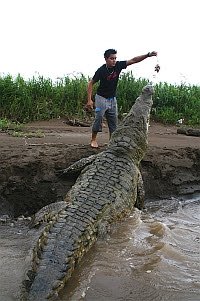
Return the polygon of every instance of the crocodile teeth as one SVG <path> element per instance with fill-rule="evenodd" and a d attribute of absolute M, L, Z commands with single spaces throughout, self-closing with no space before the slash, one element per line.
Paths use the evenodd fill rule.
<path fill-rule="evenodd" d="M 63 282 L 59 280 L 58 280 L 54 281 L 54 282 L 52 286 L 52 289 L 55 290 L 56 289 L 63 284 Z"/>

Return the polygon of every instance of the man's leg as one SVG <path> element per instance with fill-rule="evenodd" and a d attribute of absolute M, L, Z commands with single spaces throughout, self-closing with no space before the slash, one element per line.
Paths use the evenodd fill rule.
<path fill-rule="evenodd" d="M 108 110 L 105 113 L 109 129 L 109 137 L 111 140 L 112 133 L 116 130 L 117 126 L 118 118 L 118 114 L 117 103 L 116 98 L 112 101 L 110 101 Z"/>
<path fill-rule="evenodd" d="M 91 147 L 96 148 L 98 148 L 98 145 L 96 140 L 97 134 L 99 132 L 96 132 L 92 131 Z"/>
<path fill-rule="evenodd" d="M 105 101 L 106 103 L 106 99 L 101 96 L 100 96 L 96 94 L 95 99 L 95 107 L 96 105 L 95 114 L 95 119 L 92 128 L 92 132 L 91 147 L 96 148 L 98 148 L 98 145 L 96 139 L 98 132 L 102 132 L 102 125 L 103 117 L 105 113 L 106 106 Z"/>

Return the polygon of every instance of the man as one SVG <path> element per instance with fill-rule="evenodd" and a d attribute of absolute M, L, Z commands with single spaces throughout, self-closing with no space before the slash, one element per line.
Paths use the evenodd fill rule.
<path fill-rule="evenodd" d="M 91 147 L 97 148 L 98 146 L 96 139 L 98 132 L 102 132 L 102 121 L 105 114 L 107 121 L 109 129 L 110 137 L 115 130 L 117 126 L 117 110 L 116 93 L 117 85 L 120 73 L 124 69 L 128 66 L 140 62 L 149 57 L 157 56 L 157 52 L 153 51 L 147 54 L 138 56 L 126 61 L 117 61 L 117 51 L 114 49 L 107 49 L 104 54 L 105 61 L 106 63 L 99 68 L 95 73 L 92 79 L 89 83 L 88 88 L 88 107 L 91 111 L 93 109 L 93 105 L 92 96 L 93 85 L 100 80 L 100 84 L 97 90 L 97 93 L 95 97 L 95 118 L 94 123 L 92 128 L 92 132 Z"/>

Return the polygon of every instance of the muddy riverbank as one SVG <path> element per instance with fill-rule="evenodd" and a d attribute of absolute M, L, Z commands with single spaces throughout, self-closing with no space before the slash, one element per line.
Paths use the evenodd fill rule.
<path fill-rule="evenodd" d="M 146 209 L 140 212 L 136 210 L 130 218 L 114 227 L 110 235 L 104 241 L 98 241 L 74 272 L 70 282 L 60 296 L 61 300 L 83 300 L 87 301 L 100 300 L 138 300 L 143 301 L 153 300 L 190 300 L 194 301 L 199 300 L 199 283 L 197 279 L 198 247 L 199 242 L 197 212 L 200 188 L 200 138 L 181 135 L 177 135 L 177 127 L 169 127 L 158 124 L 152 123 L 149 129 L 149 147 L 147 153 L 141 163 L 141 167 L 146 193 Z M 108 128 L 104 128 L 103 133 L 98 135 L 99 149 L 92 149 L 90 145 L 91 127 L 76 127 L 68 126 L 64 120 L 52 120 L 48 122 L 33 123 L 26 126 L 26 131 L 37 134 L 38 130 L 44 134 L 43 138 L 14 137 L 0 131 L 0 267 L 2 271 L 0 279 L 0 300 L 5 301 L 19 300 L 20 288 L 31 257 L 31 250 L 39 235 L 38 229 L 30 229 L 28 225 L 30 216 L 46 204 L 61 200 L 76 179 L 77 175 L 67 178 L 60 177 L 60 171 L 80 159 L 104 150 L 107 146 L 108 140 Z M 180 195 L 187 195 L 189 199 L 184 200 Z M 195 192 L 198 198 L 195 200 Z"/>
<path fill-rule="evenodd" d="M 87 127 L 76 127 L 67 125 L 65 119 L 31 123 L 26 125 L 24 131 L 35 133 L 39 130 L 45 136 L 41 138 L 14 137 L 3 132 L 0 132 L 0 217 L 7 215 L 15 218 L 22 215 L 29 216 L 45 205 L 49 203 L 61 200 L 74 182 L 77 175 L 69 178 L 64 178 L 59 176 L 60 171 L 81 158 L 103 151 L 107 147 L 108 139 L 108 130 L 106 126 L 98 137 L 99 149 L 94 149 L 90 147 L 91 126 Z M 141 169 L 143 176 L 146 194 L 146 198 L 150 199 L 190 194 L 200 191 L 200 137 L 196 137 L 181 135 L 177 134 L 177 126 L 166 126 L 151 122 L 149 130 L 149 147 L 146 155 L 141 163 Z"/>

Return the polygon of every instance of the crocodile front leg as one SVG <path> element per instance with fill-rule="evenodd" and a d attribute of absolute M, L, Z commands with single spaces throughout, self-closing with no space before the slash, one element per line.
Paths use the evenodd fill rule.
<path fill-rule="evenodd" d="M 145 193 L 143 181 L 142 176 L 140 171 L 139 170 L 138 176 L 137 191 L 137 198 L 135 203 L 135 207 L 141 210 L 143 207 L 145 197 Z"/>

